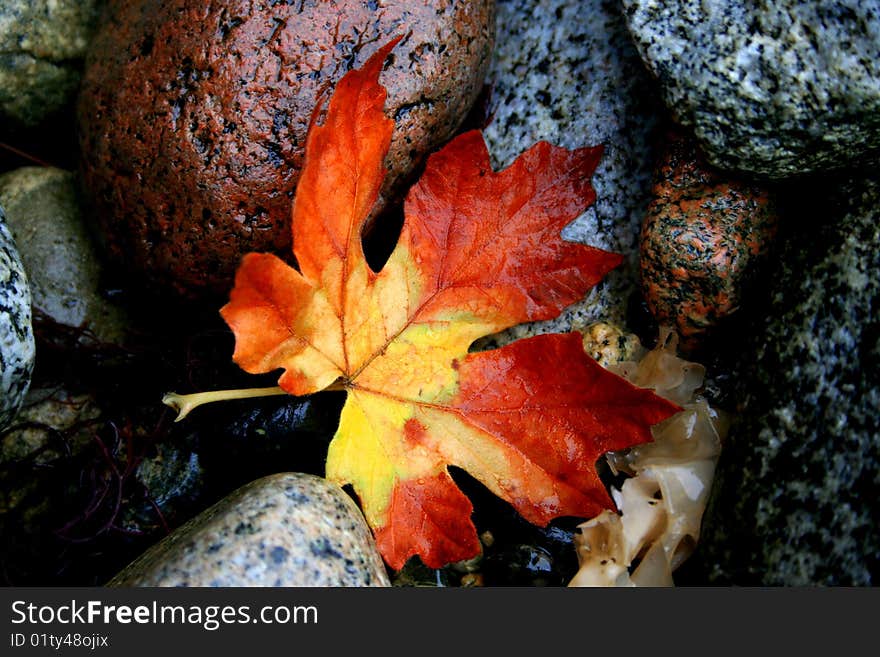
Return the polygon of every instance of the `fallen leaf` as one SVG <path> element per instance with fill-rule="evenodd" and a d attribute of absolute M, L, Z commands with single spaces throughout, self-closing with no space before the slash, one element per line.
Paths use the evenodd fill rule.
<path fill-rule="evenodd" d="M 424 173 L 405 199 L 405 221 L 397 246 L 380 272 L 372 272 L 363 254 L 361 231 L 377 199 L 393 124 L 383 113 L 386 91 L 377 80 L 394 41 L 339 81 L 320 125 L 313 125 L 308 135 L 305 164 L 295 196 L 292 221 L 297 270 L 271 254 L 248 254 L 241 263 L 229 303 L 220 311 L 236 336 L 234 361 L 251 374 L 283 369 L 278 385 L 298 396 L 341 385 L 348 394 L 327 458 L 325 477 L 341 485 L 352 484 L 387 564 L 398 570 L 414 554 L 431 568 L 475 556 L 481 549 L 471 517 L 472 505 L 450 477 L 448 466 L 462 467 L 533 523 L 542 525 L 559 516 L 593 517 L 613 504 L 594 466 L 601 454 L 651 440 L 650 427 L 680 409 L 604 370 L 585 354 L 578 334 L 540 335 L 493 350 L 469 354 L 473 341 L 520 323 L 551 318 L 577 300 L 622 260 L 620 256 L 560 239 L 560 231 L 596 198 L 589 180 L 599 160 L 601 148 L 564 149 L 541 142 L 532 147 L 504 171 L 494 173 L 481 133 L 467 132 L 428 159 Z"/>

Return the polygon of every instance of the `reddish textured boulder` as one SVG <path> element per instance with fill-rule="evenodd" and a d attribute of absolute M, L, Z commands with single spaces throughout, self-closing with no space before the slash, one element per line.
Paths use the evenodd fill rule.
<path fill-rule="evenodd" d="M 686 350 L 695 350 L 712 329 L 738 309 L 744 294 L 758 273 L 776 234 L 777 220 L 775 205 L 768 190 L 759 184 L 736 179 L 712 169 L 698 152 L 694 143 L 678 135 L 670 134 L 667 148 L 656 173 L 652 199 L 641 232 L 640 255 L 641 288 L 648 306 L 657 321 L 675 328 L 682 339 L 681 346 Z"/>
<path fill-rule="evenodd" d="M 426 154 L 446 141 L 457 129 L 482 87 L 494 42 L 494 1 L 455 2 L 448 0 L 321 1 L 177 0 L 112 0 L 89 54 L 78 106 L 83 182 L 102 240 L 112 259 L 149 281 L 188 296 L 226 294 L 241 256 L 248 251 L 268 251 L 289 257 L 291 202 L 302 163 L 305 135 L 316 103 L 348 69 L 361 65 L 377 49 L 397 35 L 407 35 L 394 50 L 381 79 L 390 91 L 385 110 L 397 121 L 380 206 L 399 197 L 402 185 Z"/>

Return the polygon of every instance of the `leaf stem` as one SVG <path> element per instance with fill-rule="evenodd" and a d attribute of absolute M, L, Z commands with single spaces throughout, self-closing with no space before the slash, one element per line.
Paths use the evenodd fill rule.
<path fill-rule="evenodd" d="M 252 398 L 288 394 L 284 389 L 276 387 L 240 389 L 232 389 L 202 392 L 182 395 L 172 392 L 165 394 L 162 399 L 162 403 L 179 412 L 174 422 L 180 422 L 194 409 L 201 405 L 218 401 Z"/>
<path fill-rule="evenodd" d="M 272 387 L 232 389 L 202 392 L 182 395 L 174 392 L 166 393 L 162 399 L 162 403 L 179 412 L 174 422 L 182 421 L 192 410 L 204 404 L 221 401 L 282 395 L 290 394 L 279 386 Z M 341 378 L 323 390 L 330 391 L 340 391 L 348 389 L 346 384 Z"/>

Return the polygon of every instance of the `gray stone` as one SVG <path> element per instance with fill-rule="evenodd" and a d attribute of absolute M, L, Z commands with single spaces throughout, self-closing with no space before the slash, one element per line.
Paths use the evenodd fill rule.
<path fill-rule="evenodd" d="M 0 4 L 0 115 L 22 126 L 31 127 L 37 125 L 47 117 L 63 109 L 72 102 L 80 81 L 82 63 L 102 0 L 7 0 Z"/>
<path fill-rule="evenodd" d="M 59 112 L 74 99 L 80 81 L 80 74 L 69 66 L 45 61 L 26 54 L 18 54 L 0 53 L 0 114 L 26 127 L 32 127 L 40 123 L 46 116 Z"/>
<path fill-rule="evenodd" d="M 557 320 L 512 328 L 503 339 L 523 337 L 541 332 L 570 330 L 603 319 L 623 326 L 628 299 L 637 286 L 638 235 L 649 197 L 654 156 L 651 139 L 658 111 L 662 106 L 626 30 L 617 2 L 596 0 L 556 0 L 537 3 L 529 0 L 502 0 L 497 3 L 497 46 L 490 80 L 494 86 L 494 121 L 483 131 L 496 169 L 506 166 L 540 139 L 568 148 L 604 144 L 605 150 L 592 182 L 597 194 L 597 202 L 563 231 L 563 238 L 625 255 L 625 263 L 606 277 L 584 300 L 570 307 Z"/>
<path fill-rule="evenodd" d="M 136 468 L 134 475 L 148 499 L 138 504 L 133 504 L 124 510 L 119 521 L 121 528 L 134 533 L 146 533 L 157 528 L 163 523 L 172 524 L 182 516 L 186 518 L 204 509 L 205 504 L 201 504 L 205 492 L 204 481 L 204 468 L 191 440 L 175 438 L 159 443 L 145 455 Z"/>
<path fill-rule="evenodd" d="M 0 428 L 7 426 L 13 419 L 21 406 L 30 384 L 35 355 L 35 343 L 31 321 L 31 295 L 27 277 L 12 235 L 7 226 L 4 211 L 0 206 Z"/>
<path fill-rule="evenodd" d="M 774 287 L 767 310 L 771 318 L 756 322 L 751 331 L 754 338 L 744 352 L 752 354 L 740 377 L 742 407 L 724 446 L 697 556 L 709 582 L 721 585 L 876 585 L 880 571 L 880 518 L 876 501 L 880 495 L 880 230 L 880 178 L 873 179 L 840 185 L 824 176 L 821 182 L 833 191 L 820 197 L 800 191 L 810 208 L 800 208 L 797 229 L 781 255 L 779 270 L 767 277 Z M 812 212 L 819 220 L 808 230 L 800 224 Z"/>
<path fill-rule="evenodd" d="M 97 401 L 89 395 L 72 393 L 62 388 L 43 388 L 31 386 L 25 398 L 23 406 L 10 430 L 6 432 L 0 445 L 0 464 L 8 464 L 14 461 L 29 461 L 40 467 L 50 467 L 54 461 L 67 455 L 75 455 L 81 453 L 84 447 L 91 444 L 93 439 L 89 422 L 101 416 Z M 70 430 L 81 425 L 82 431 Z M 58 439 L 63 434 L 65 439 Z"/>
<path fill-rule="evenodd" d="M 239 489 L 180 528 L 150 549 L 110 581 L 109 586 L 390 586 L 388 576 L 372 536 L 358 507 L 340 487 L 318 476 L 299 473 L 284 473 L 262 478 Z"/>
<path fill-rule="evenodd" d="M 26 167 L 0 175 L 0 202 L 7 208 L 7 221 L 18 245 L 22 261 L 29 277 L 34 306 L 60 324 L 90 329 L 100 341 L 123 342 L 129 322 L 123 311 L 100 295 L 101 262 L 99 254 L 88 231 L 81 213 L 74 174 L 60 169 L 37 167 Z"/>
<path fill-rule="evenodd" d="M 623 0 L 629 26 L 645 62 L 661 82 L 665 101 L 681 123 L 692 127 L 713 165 L 776 178 L 840 167 L 880 150 L 880 4 L 875 0 L 792 0 L 752 2 L 717 0 L 709 3 L 698 0 Z"/>

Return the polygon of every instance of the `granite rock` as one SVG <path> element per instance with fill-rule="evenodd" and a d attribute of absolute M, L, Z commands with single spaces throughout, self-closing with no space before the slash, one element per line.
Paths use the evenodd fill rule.
<path fill-rule="evenodd" d="M 206 4 L 200 0 L 141 0 L 115 3 L 97 31 L 87 62 L 77 111 L 85 186 L 109 254 L 141 279 L 188 297 L 225 296 L 231 288 L 236 267 L 245 252 L 271 252 L 290 260 L 292 198 L 303 162 L 306 137 L 318 100 L 325 100 L 338 79 L 397 36 L 404 36 L 389 56 L 380 80 L 388 90 L 385 112 L 396 121 L 376 212 L 399 198 L 423 157 L 454 134 L 481 90 L 494 38 L 494 0 L 467 2 L 412 0 L 255 3 L 243 0 L 221 0 Z"/>
<path fill-rule="evenodd" d="M 64 325 L 87 328 L 101 341 L 118 343 L 124 341 L 128 327 L 128 320 L 123 310 L 104 298 L 101 293 L 101 259 L 81 212 L 75 175 L 71 172 L 47 167 L 25 167 L 0 175 L 0 202 L 6 207 L 8 225 L 15 237 L 25 269 L 28 273 L 34 307 Z"/>
<path fill-rule="evenodd" d="M 768 186 L 711 168 L 690 138 L 671 132 L 656 172 L 652 198 L 642 227 L 640 249 L 640 285 L 648 307 L 659 324 L 673 327 L 681 339 L 680 348 L 689 353 L 700 348 L 746 304 L 774 243 L 778 223 L 773 191 Z"/>
<path fill-rule="evenodd" d="M 494 87 L 493 121 L 483 130 L 496 169 L 508 166 L 516 157 L 541 139 L 568 148 L 604 144 L 604 153 L 592 181 L 597 194 L 597 202 L 563 231 L 563 238 L 625 255 L 625 262 L 587 295 L 586 300 L 576 303 L 555 320 L 516 327 L 498 338 L 498 342 L 548 331 L 567 331 L 603 319 L 624 326 L 629 297 L 636 292 L 639 230 L 649 196 L 654 156 L 652 137 L 661 103 L 630 39 L 617 3 L 609 0 L 556 0 L 537 3 L 524 0 L 503 0 L 498 2 L 497 44 L 490 79 Z"/>
<path fill-rule="evenodd" d="M 283 473 L 262 478 L 244 486 L 181 527 L 146 552 L 110 581 L 111 586 L 390 586 L 388 575 L 362 514 L 350 497 L 339 487 L 318 476 L 299 473 Z"/>
<path fill-rule="evenodd" d="M 876 585 L 880 571 L 880 533 L 876 502 L 880 493 L 880 277 L 880 178 L 840 183 L 824 178 L 820 182 L 833 190 L 818 199 L 804 190 L 795 193 L 808 207 L 799 208 L 797 230 L 791 231 L 777 270 L 766 278 L 773 285 L 766 316 L 751 328 L 752 341 L 743 352 L 751 354 L 738 377 L 742 403 L 720 458 L 716 483 L 705 518 L 698 558 L 704 581 L 718 585 Z M 816 217 L 808 230 L 803 225 L 804 215 Z"/>
<path fill-rule="evenodd" d="M 708 3 L 697 0 L 623 0 L 628 23 L 642 57 L 661 83 L 666 104 L 683 125 L 691 126 L 713 165 L 770 177 L 781 178 L 845 166 L 864 157 L 874 157 L 880 148 L 880 5 L 875 1 L 790 0 L 752 3 L 724 0 Z"/>
<path fill-rule="evenodd" d="M 82 63 L 103 0 L 7 0 L 0 4 L 0 115 L 16 126 L 33 127 L 71 104 L 80 83 Z"/>
<path fill-rule="evenodd" d="M 7 225 L 4 211 L 0 206 L 0 429 L 12 421 L 19 409 L 29 388 L 35 357 L 35 343 L 31 315 L 31 295 L 26 273 L 21 261 L 14 239 Z"/>

